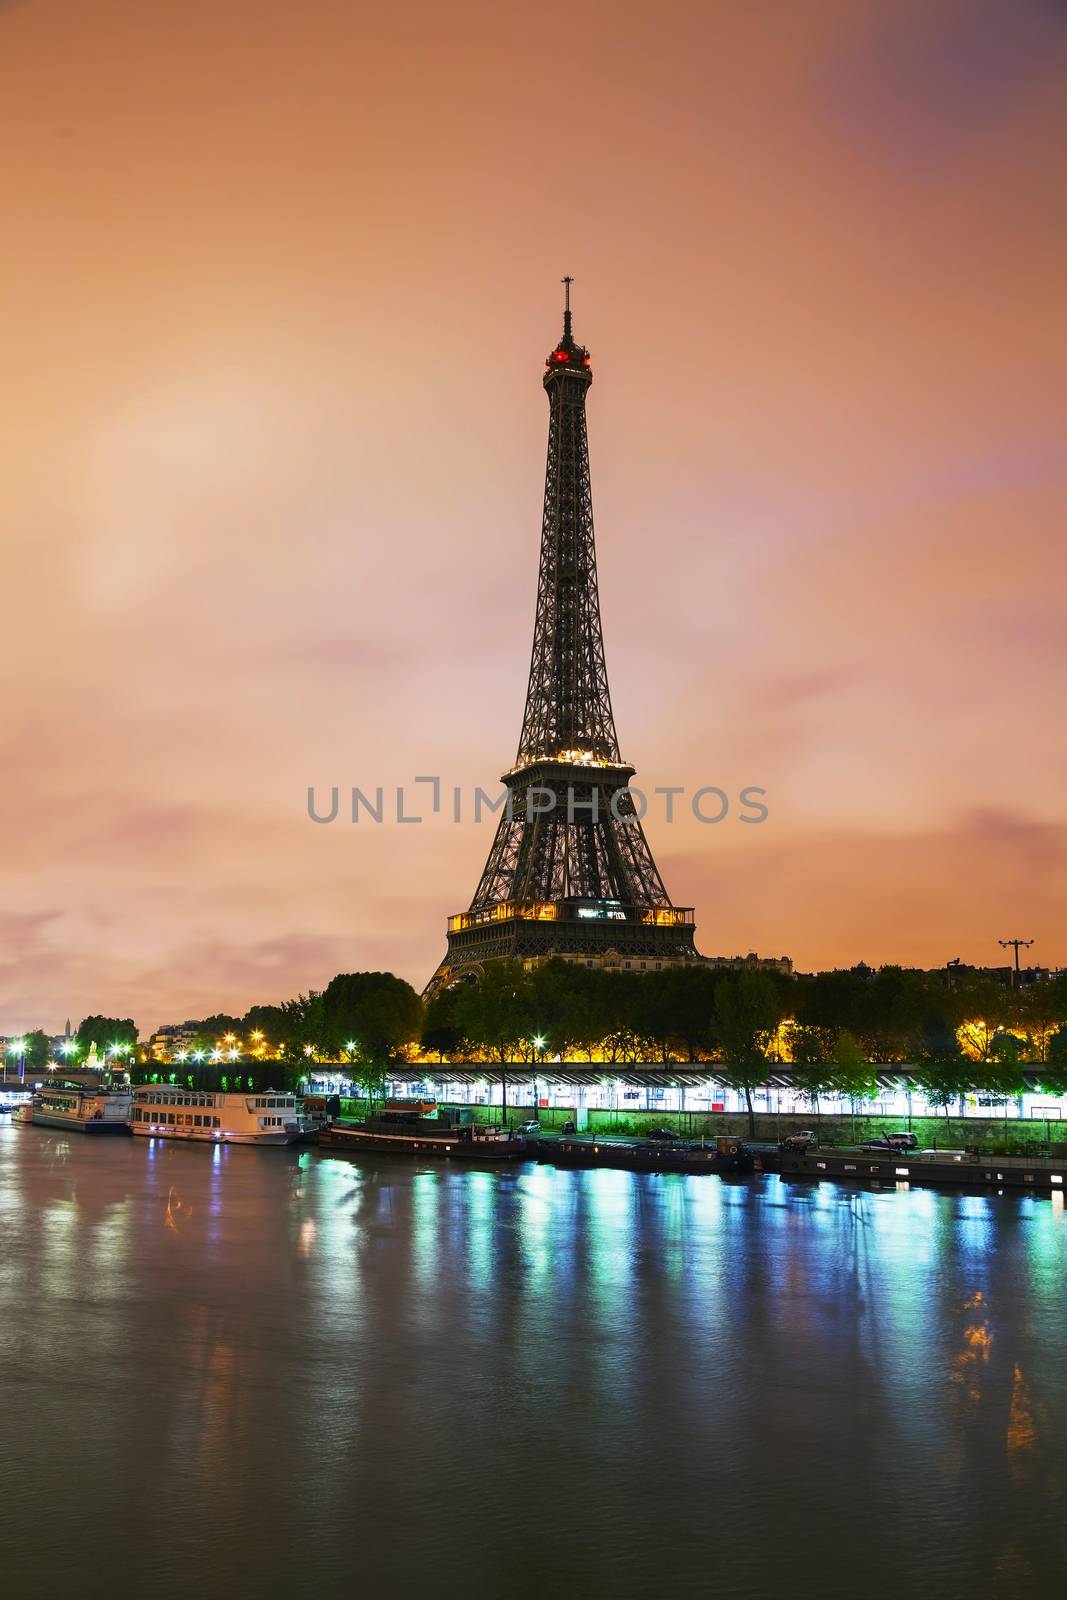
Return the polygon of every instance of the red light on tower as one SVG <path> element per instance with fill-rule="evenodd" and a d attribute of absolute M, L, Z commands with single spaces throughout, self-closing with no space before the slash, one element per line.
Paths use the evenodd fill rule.
<path fill-rule="evenodd" d="M 568 359 L 568 353 L 565 351 L 557 349 L 554 353 L 553 358 L 556 362 L 566 362 Z"/>

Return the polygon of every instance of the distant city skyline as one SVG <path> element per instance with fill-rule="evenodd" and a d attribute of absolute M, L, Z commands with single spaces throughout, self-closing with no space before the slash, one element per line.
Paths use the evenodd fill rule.
<path fill-rule="evenodd" d="M 788 955 L 803 970 L 857 963 L 1006 965 L 998 939 L 1034 938 L 1029 960 L 1052 967 L 1067 957 L 1067 757 L 1062 736 L 1065 338 L 1061 300 L 1067 209 L 1056 157 L 1067 133 L 1067 28 L 1056 7 L 1003 0 L 911 0 L 879 11 L 814 0 L 773 30 L 759 10 L 709 4 L 542 6 L 534 15 L 461 2 L 366 19 L 331 0 L 194 10 L 99 0 L 90 52 L 54 51 L 57 7 L 0 7 L 10 153 L 3 394 L 0 830 L 0 1035 L 101 1011 L 152 1027 L 321 988 L 337 971 L 389 968 L 421 988 L 485 858 L 494 823 L 315 827 L 305 813 L 308 786 L 409 784 L 422 772 L 493 792 L 523 709 L 545 464 L 542 359 L 557 330 L 560 276 L 573 272 L 576 312 L 597 373 L 588 408 L 605 644 L 622 751 L 651 782 L 766 789 L 769 819 L 758 828 L 649 820 L 649 841 L 672 894 L 694 907 L 702 953 Z M 561 73 L 574 81 L 566 118 L 548 115 Z"/>

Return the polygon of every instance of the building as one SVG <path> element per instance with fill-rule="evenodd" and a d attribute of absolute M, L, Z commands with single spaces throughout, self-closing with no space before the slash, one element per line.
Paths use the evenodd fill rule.
<path fill-rule="evenodd" d="M 161 1025 L 147 1040 L 147 1050 L 152 1059 L 160 1061 L 169 1061 L 178 1050 L 191 1047 L 200 1034 L 200 1025 L 194 1021 L 188 1021 L 181 1024 Z"/>

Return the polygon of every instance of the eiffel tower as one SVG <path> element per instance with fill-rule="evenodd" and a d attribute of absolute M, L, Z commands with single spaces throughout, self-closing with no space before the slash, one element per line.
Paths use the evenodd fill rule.
<path fill-rule="evenodd" d="M 521 736 L 514 766 L 502 776 L 506 797 L 494 841 L 469 909 L 448 919 L 448 951 L 427 987 L 426 996 L 460 979 L 477 977 L 486 961 L 504 957 L 534 962 L 556 954 L 596 966 L 617 964 L 638 970 L 701 959 L 694 948 L 693 911 L 671 903 L 645 837 L 629 782 L 636 770 L 621 757 L 608 686 L 598 592 L 585 403 L 592 376 L 589 352 L 574 341 L 568 276 L 562 338 L 547 358 L 543 380 L 549 403 L 549 434 L 538 589 L 530 673 Z"/>

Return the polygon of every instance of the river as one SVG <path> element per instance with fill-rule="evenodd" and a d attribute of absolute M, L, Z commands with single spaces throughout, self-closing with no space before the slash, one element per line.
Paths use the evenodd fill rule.
<path fill-rule="evenodd" d="M 14 1127 L 0 1120 L 0 1468 L 4 1593 L 227 1596 L 560 1595 L 1024 1596 L 1049 1594 L 1067 1567 L 1067 1228 L 1062 1199 L 788 1184 L 775 1177 L 735 1179 L 563 1171 L 529 1164 L 504 1172 L 329 1157 L 325 1152 L 196 1147 Z"/>

